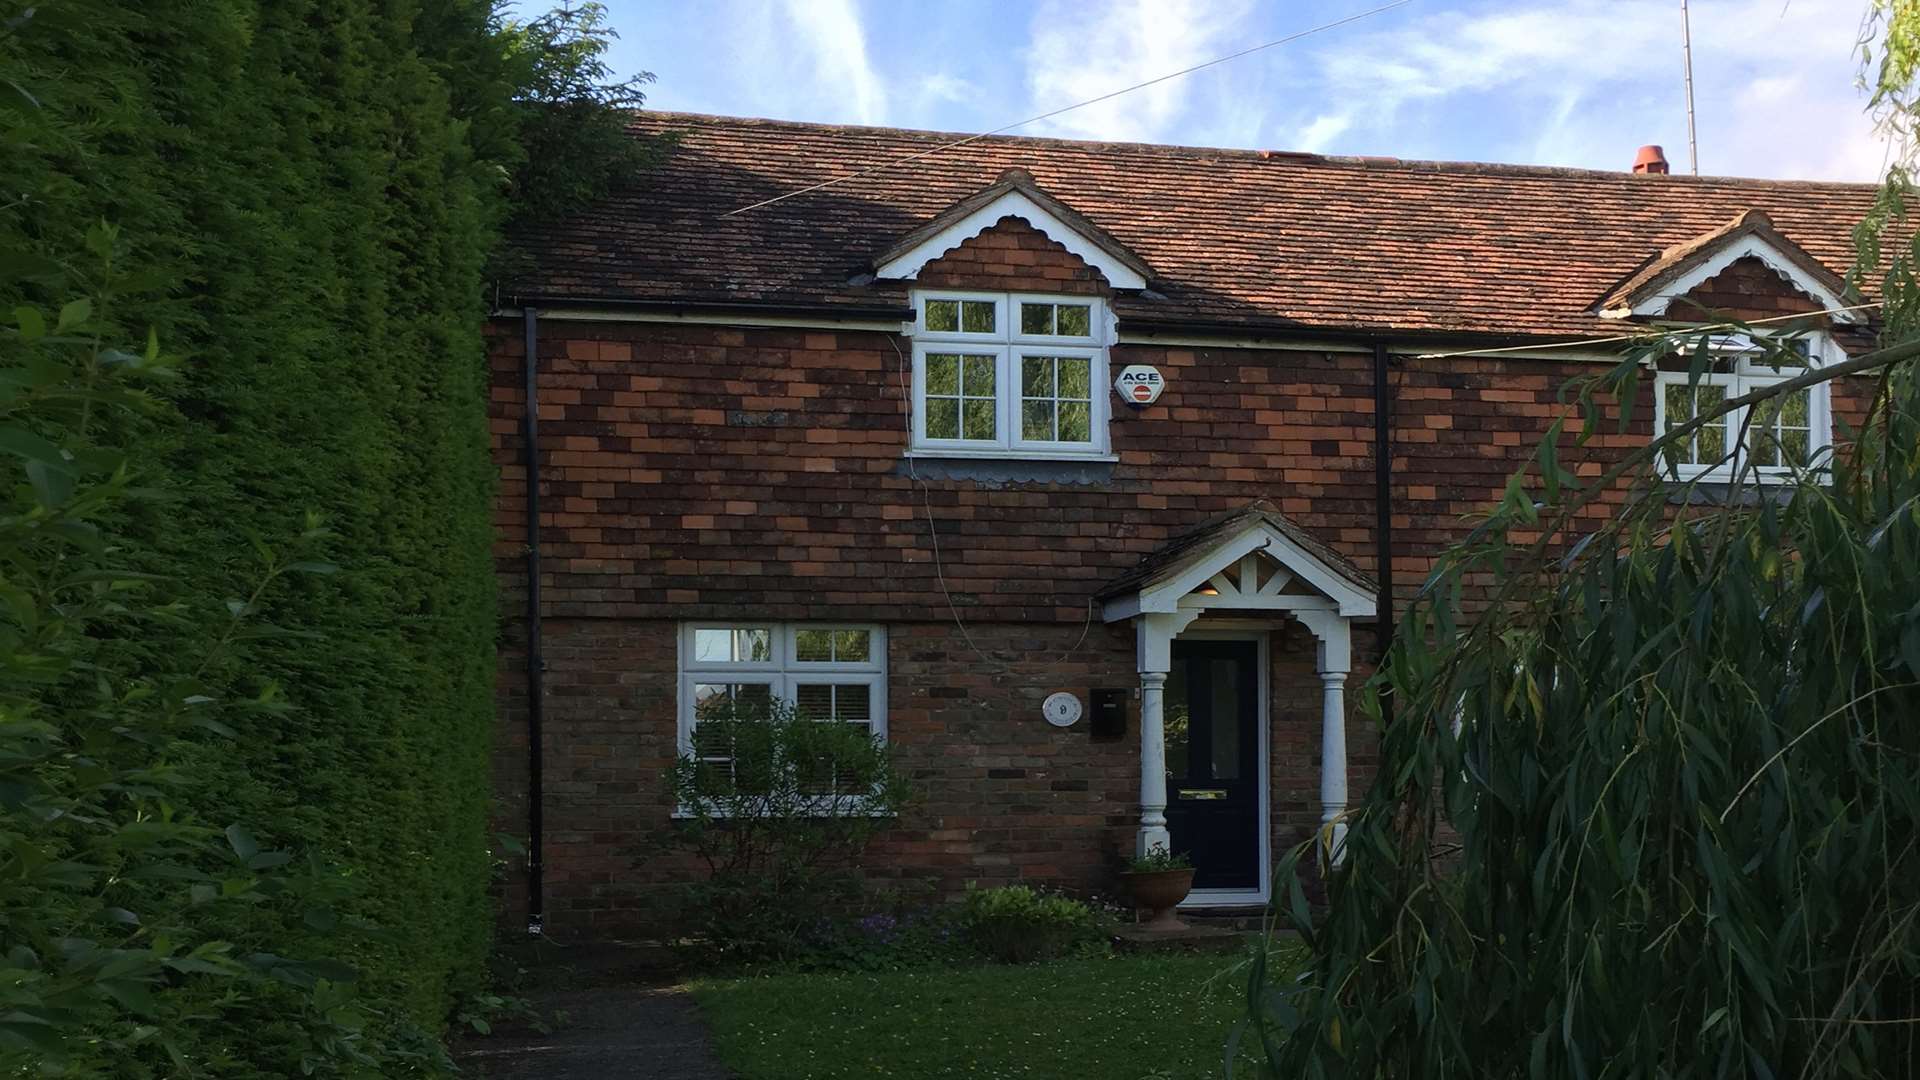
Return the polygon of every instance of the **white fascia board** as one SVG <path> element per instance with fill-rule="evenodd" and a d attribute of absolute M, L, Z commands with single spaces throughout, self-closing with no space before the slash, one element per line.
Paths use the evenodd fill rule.
<path fill-rule="evenodd" d="M 1630 310 L 1615 308 L 1601 313 L 1604 317 L 1619 318 L 1629 314 L 1639 316 L 1664 316 L 1673 302 L 1720 273 L 1737 260 L 1750 256 L 1758 259 L 1795 288 L 1816 300 L 1823 309 L 1831 310 L 1848 307 L 1846 299 L 1807 277 L 1778 247 L 1757 235 L 1748 235 L 1737 242 L 1726 246 L 1662 288 L 1660 292 L 1632 306 Z M 1837 321 L 1852 324 L 1861 322 L 1861 313 L 1853 311 L 1836 311 L 1831 317 Z"/>
<path fill-rule="evenodd" d="M 1267 530 L 1269 541 L 1264 549 L 1277 561 L 1294 572 L 1296 576 L 1336 603 L 1340 615 L 1347 617 L 1372 617 L 1376 610 L 1376 598 L 1352 584 L 1343 576 L 1333 571 L 1319 559 L 1277 531 Z"/>
<path fill-rule="evenodd" d="M 1317 340 L 1310 337 L 1273 338 L 1254 336 L 1244 337 L 1132 332 L 1122 330 L 1114 341 L 1117 346 L 1168 347 L 1225 350 L 1337 353 L 1361 355 L 1371 353 L 1373 345 L 1349 340 Z M 1393 356 L 1421 358 L 1437 352 L 1441 358 L 1491 358 L 1529 360 L 1573 360 L 1598 363 L 1618 363 L 1621 354 L 1596 347 L 1520 349 L 1499 346 L 1493 351 L 1476 351 L 1471 344 L 1459 345 L 1457 350 L 1428 342 L 1417 344 L 1388 340 L 1385 345 Z"/>
<path fill-rule="evenodd" d="M 709 313 L 656 312 L 599 308 L 539 307 L 538 312 L 542 322 L 648 323 L 801 329 L 878 331 L 892 333 L 902 333 L 903 321 L 866 318 L 834 318 L 828 315 L 808 316 L 734 315 L 717 311 Z M 517 318 L 523 315 L 523 308 L 508 307 L 493 310 L 491 318 Z"/>
<path fill-rule="evenodd" d="M 1375 597 L 1351 584 L 1344 576 L 1332 570 L 1318 558 L 1270 526 L 1258 522 L 1224 544 L 1218 546 L 1179 575 L 1140 591 L 1136 598 L 1117 598 L 1106 605 L 1105 621 L 1116 621 L 1132 613 L 1171 612 L 1181 610 L 1181 600 L 1216 574 L 1237 564 L 1244 555 L 1262 550 L 1293 575 L 1331 601 L 1342 617 L 1372 617 L 1377 609 Z M 1300 607 L 1295 596 L 1277 597 L 1271 608 L 1279 611 Z"/>
<path fill-rule="evenodd" d="M 1114 289 L 1141 289 L 1146 287 L 1146 280 L 1020 191 L 1014 190 L 1005 193 L 877 268 L 876 277 L 883 279 L 913 280 L 924 266 L 1008 216 L 1019 217 L 1101 272 Z"/>

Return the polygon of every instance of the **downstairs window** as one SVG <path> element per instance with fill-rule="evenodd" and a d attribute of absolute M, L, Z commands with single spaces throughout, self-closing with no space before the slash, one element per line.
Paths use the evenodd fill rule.
<path fill-rule="evenodd" d="M 856 725 L 872 736 L 886 737 L 886 642 L 884 629 L 871 625 L 789 624 L 769 623 L 695 623 L 683 625 L 679 651 L 679 747 L 682 754 L 692 754 L 708 765 L 731 768 L 731 748 L 701 737 L 700 718 L 720 710 L 752 711 L 767 708 L 775 699 L 791 704 L 800 716 L 819 721 Z"/>

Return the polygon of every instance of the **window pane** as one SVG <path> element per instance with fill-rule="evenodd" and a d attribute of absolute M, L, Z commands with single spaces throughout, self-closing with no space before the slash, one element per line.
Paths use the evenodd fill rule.
<path fill-rule="evenodd" d="M 799 685 L 795 691 L 795 706 L 798 713 L 810 719 L 824 720 L 833 718 L 833 687 L 826 685 Z"/>
<path fill-rule="evenodd" d="M 871 689 L 866 683 L 840 685 L 836 687 L 835 700 L 835 719 L 844 722 L 855 722 L 865 724 L 871 719 Z"/>
<path fill-rule="evenodd" d="M 1022 403 L 1022 414 L 1021 437 L 1026 440 L 1041 441 L 1053 441 L 1055 437 L 1054 425 L 1055 407 L 1051 399 L 1045 400 L 1027 400 Z"/>
<path fill-rule="evenodd" d="M 926 302 L 925 317 L 926 328 L 930 331 L 939 332 L 953 332 L 959 330 L 959 302 L 952 300 L 930 300 Z"/>
<path fill-rule="evenodd" d="M 957 395 L 959 391 L 959 377 L 960 357 L 956 354 L 928 354 L 926 358 L 927 392 L 931 394 L 948 395 Z"/>
<path fill-rule="evenodd" d="M 801 629 L 796 631 L 795 640 L 795 660 L 802 662 L 827 662 L 833 659 L 834 636 L 832 631 L 816 629 Z"/>
<path fill-rule="evenodd" d="M 996 401 L 968 398 L 963 402 L 963 438 L 970 440 L 993 440 L 997 439 Z"/>
<path fill-rule="evenodd" d="M 932 439 L 955 439 L 960 437 L 960 401 L 956 398 L 939 398 L 929 397 L 926 402 L 926 435 Z"/>
<path fill-rule="evenodd" d="M 1029 398 L 1045 398 L 1053 396 L 1053 382 L 1052 363 L 1049 359 L 1041 357 L 1024 357 L 1022 361 L 1022 388 L 1023 396 Z"/>
<path fill-rule="evenodd" d="M 1217 659 L 1212 661 L 1209 679 L 1211 691 L 1210 718 L 1211 778 L 1216 781 L 1238 780 L 1241 774 L 1240 735 L 1239 662 L 1232 660 Z"/>
<path fill-rule="evenodd" d="M 989 396 L 994 394 L 996 381 L 995 358 L 990 356 L 967 356 L 964 361 L 965 367 L 962 393 L 969 396 Z"/>
<path fill-rule="evenodd" d="M 969 301 L 962 301 L 962 329 L 969 333 L 994 333 L 996 328 L 995 310 L 997 306 L 993 301 Z"/>
<path fill-rule="evenodd" d="M 1092 442 L 1091 432 L 1090 403 L 1067 401 L 1058 405 L 1058 421 L 1059 427 L 1057 439 L 1064 442 Z"/>
<path fill-rule="evenodd" d="M 1728 454 L 1727 434 L 1724 420 L 1705 426 L 1698 430 L 1695 439 L 1696 450 L 1691 460 L 1695 463 L 1705 465 L 1718 465 Z"/>
<path fill-rule="evenodd" d="M 1810 422 L 1810 407 L 1811 389 L 1793 393 L 1779 400 L 1780 423 L 1785 426 L 1808 427 Z"/>
<path fill-rule="evenodd" d="M 1749 414 L 1750 424 L 1746 436 L 1753 463 L 1760 466 L 1775 466 L 1780 464 L 1778 455 L 1777 427 L 1780 405 L 1778 398 L 1760 402 L 1753 406 Z"/>
<path fill-rule="evenodd" d="M 1810 458 L 1810 432 L 1805 429 L 1787 428 L 1780 433 L 1781 448 L 1790 464 L 1805 465 Z"/>
<path fill-rule="evenodd" d="M 693 754 L 698 758 L 710 760 L 717 759 L 725 760 L 731 758 L 733 749 L 729 735 L 725 728 L 718 725 L 696 725 L 692 734 Z"/>
<path fill-rule="evenodd" d="M 1021 303 L 1021 333 L 1031 335 L 1047 335 L 1053 333 L 1053 304 Z"/>
<path fill-rule="evenodd" d="M 739 659 L 757 662 L 764 662 L 772 660 L 772 630 L 764 628 L 737 631 L 740 655 Z"/>
<path fill-rule="evenodd" d="M 1769 346 L 1757 346 L 1747 354 L 1741 358 L 1749 370 L 1764 372 L 1801 369 L 1808 365 L 1809 349 L 1806 339 L 1798 339 L 1790 341 L 1773 341 Z"/>
<path fill-rule="evenodd" d="M 864 630 L 838 630 L 833 632 L 833 647 L 835 659 L 841 662 L 866 662 L 870 660 L 871 632 Z"/>
<path fill-rule="evenodd" d="M 694 652 L 696 661 L 710 663 L 768 662 L 772 657 L 770 628 L 701 628 L 694 631 Z"/>
<path fill-rule="evenodd" d="M 772 704 L 772 686 L 764 683 L 740 683 L 718 684 L 698 683 L 694 685 L 695 722 L 712 718 L 731 718 L 748 719 L 764 716 Z"/>
<path fill-rule="evenodd" d="M 1056 361 L 1058 368 L 1058 396 L 1063 399 L 1091 400 L 1091 360 L 1084 358 L 1061 358 Z"/>
<path fill-rule="evenodd" d="M 734 632 L 729 629 L 703 629 L 694 630 L 694 652 L 696 661 L 706 663 L 731 662 L 734 658 L 732 650 Z"/>
<path fill-rule="evenodd" d="M 1090 323 L 1090 307 L 1086 305 L 1060 305 L 1057 310 L 1057 334 L 1082 337 L 1091 336 Z"/>

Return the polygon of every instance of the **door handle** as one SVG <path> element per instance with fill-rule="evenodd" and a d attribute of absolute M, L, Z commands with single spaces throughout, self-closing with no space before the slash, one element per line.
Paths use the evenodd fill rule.
<path fill-rule="evenodd" d="M 1185 800 L 1205 801 L 1224 800 L 1228 798 L 1228 791 L 1224 789 L 1192 789 L 1182 788 L 1177 791 L 1178 798 Z"/>

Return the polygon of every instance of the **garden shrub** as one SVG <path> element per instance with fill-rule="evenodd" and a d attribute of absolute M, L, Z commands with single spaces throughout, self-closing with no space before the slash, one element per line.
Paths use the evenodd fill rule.
<path fill-rule="evenodd" d="M 1099 912 L 1082 901 L 1020 884 L 987 888 L 969 888 L 960 905 L 959 922 L 968 939 L 981 954 L 1000 963 L 1024 963 L 1058 958 L 1071 952 L 1104 945 L 1109 930 Z"/>
<path fill-rule="evenodd" d="M 294 635 L 264 618 L 265 608 L 299 576 L 329 576 L 335 568 L 302 556 L 326 538 L 312 522 L 299 535 L 257 545 L 255 565 L 220 593 L 202 594 L 138 569 L 124 530 L 127 508 L 162 499 L 133 455 L 98 444 L 97 432 L 166 412 L 150 392 L 177 370 L 154 337 L 138 352 L 114 347 L 105 316 L 116 285 L 117 233 L 101 224 L 87 236 L 97 291 L 48 311 L 21 305 L 0 337 L 0 740 L 0 1055 L 0 1075 L 142 1075 L 196 1072 L 221 1065 L 223 1055 L 198 1038 L 197 1023 L 257 1008 L 278 1017 L 279 1057 L 302 1067 L 352 1071 L 401 1061 L 386 1047 L 369 1054 L 362 1032 L 368 1012 L 351 987 L 356 972 L 288 935 L 257 932 L 276 919 L 340 928 L 337 905 L 348 895 L 331 866 L 262 847 L 250 828 L 205 814 L 205 788 L 190 769 L 197 739 L 228 747 L 248 718 L 286 718 L 287 706 L 272 684 L 238 697 L 206 678 L 240 643 Z M 149 659 L 123 647 L 130 635 L 163 634 L 182 624 L 208 627 L 205 641 Z"/>
<path fill-rule="evenodd" d="M 786 702 L 720 702 L 700 714 L 693 751 L 683 755 L 668 769 L 668 786 L 685 819 L 676 823 L 671 844 L 696 856 L 708 869 L 707 879 L 684 890 L 689 925 L 718 957 L 731 962 L 797 959 L 813 950 L 836 918 L 859 912 L 870 894 L 858 862 L 872 836 L 892 826 L 909 799 L 908 785 L 884 742 L 859 725 L 817 720 Z"/>
<path fill-rule="evenodd" d="M 72 297 L 93 297 L 85 327 L 105 341 L 147 342 L 150 328 L 180 359 L 174 379 L 149 391 L 172 408 L 97 410 L 80 428 L 101 454 L 127 455 L 160 498 L 115 500 L 96 525 L 115 536 L 114 571 L 148 573 L 197 603 L 126 611 L 88 628 L 111 686 L 161 680 L 191 658 L 207 698 L 272 703 L 166 737 L 166 804 L 199 824 L 250 822 L 261 852 L 288 851 L 334 901 L 323 916 L 274 900 L 182 907 L 166 940 L 271 943 L 273 956 L 333 955 L 359 973 L 361 1045 L 407 1043 L 426 1057 L 382 1063 L 383 1076 L 422 1066 L 457 997 L 480 986 L 489 937 L 488 768 L 495 677 L 490 455 L 483 329 L 489 308 L 483 273 L 509 210 L 503 183 L 543 124 L 606 123 L 591 108 L 521 108 L 518 96 L 559 104 L 593 84 L 564 78 L 567 63 L 591 63 L 604 46 L 587 5 L 529 37 L 512 35 L 488 0 L 335 4 L 312 0 L 101 0 L 0 10 L 0 313 L 29 307 L 50 325 Z M 200 1068 L 221 1075 L 296 1075 L 308 1068 L 302 1008 L 242 995 L 199 1010 L 166 1032 Z M 246 611 L 250 626 L 223 640 L 236 585 L 263 574 L 260 552 L 307 533 L 311 515 L 327 523 L 301 561 L 337 564 L 336 574 L 281 575 Z M 98 702 L 65 683 L 28 696 L 48 747 Z M 124 237 L 110 291 L 75 254 L 104 219 Z M 10 917 L 55 928 L 67 903 L 45 882 L 14 898 Z M 28 460 L 46 495 L 68 482 L 56 467 Z M 25 364 L 16 323 L 6 364 Z M 544 73 L 537 93 L 514 81 L 529 70 Z M 25 833 L 29 846 L 84 842 Z M 302 635 L 254 632 L 259 625 L 297 627 Z M 342 925 L 379 931 L 340 937 Z"/>

